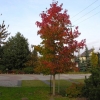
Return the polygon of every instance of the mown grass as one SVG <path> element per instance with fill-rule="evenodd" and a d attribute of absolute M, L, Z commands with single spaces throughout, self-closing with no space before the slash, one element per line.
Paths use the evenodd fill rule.
<path fill-rule="evenodd" d="M 23 80 L 22 83 L 22 87 L 50 87 L 48 85 L 39 80 L 34 80 L 36 81 L 32 80 Z"/>
<path fill-rule="evenodd" d="M 72 82 L 67 80 L 63 80 L 59 79 L 61 80 L 56 80 L 55 82 L 56 88 L 59 83 L 60 87 L 67 87 L 71 85 L 72 83 Z M 49 81 L 51 80 L 46 80 Z"/>
<path fill-rule="evenodd" d="M 73 81 L 81 83 L 84 83 L 84 79 L 73 79 Z"/>
<path fill-rule="evenodd" d="M 49 85 L 46 84 L 41 81 L 37 80 L 30 80 L 26 81 L 22 81 L 22 86 L 20 87 L 0 87 L 0 100 L 78 100 L 74 98 L 70 98 L 72 99 L 65 97 L 60 96 L 62 95 L 57 95 L 54 97 L 53 98 L 51 94 L 50 96 L 50 90 Z M 64 80 L 60 80 L 60 89 L 62 88 L 66 88 L 72 84 L 71 82 Z M 56 86 L 57 88 L 58 81 L 56 81 Z"/>
<path fill-rule="evenodd" d="M 27 98 L 29 100 L 49 100 L 48 92 L 48 88 L 40 87 L 42 88 L 38 87 L 0 87 L 0 93 L 1 91 L 0 100 L 22 100 L 23 98 Z"/>

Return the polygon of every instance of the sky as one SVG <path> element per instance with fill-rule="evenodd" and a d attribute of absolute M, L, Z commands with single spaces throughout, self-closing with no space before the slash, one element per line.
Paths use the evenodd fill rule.
<path fill-rule="evenodd" d="M 42 13 L 42 11 L 46 11 L 46 8 L 49 9 L 51 4 L 53 0 L 0 0 L 0 13 L 2 13 L 2 16 L 0 16 L 0 22 L 1 24 L 4 19 L 6 25 L 9 25 L 8 31 L 11 33 L 10 36 L 15 36 L 16 33 L 19 32 L 26 38 L 27 38 L 30 46 L 32 45 L 36 45 L 40 44 L 41 40 L 39 35 L 37 35 L 38 28 L 37 27 L 35 23 L 37 21 L 41 21 L 40 13 Z M 96 51 L 99 51 L 100 45 L 100 8 L 100 0 L 58 0 L 58 4 L 59 6 L 62 2 L 63 4 L 63 10 L 68 10 L 68 12 L 66 12 L 70 15 L 70 19 L 73 26 L 73 31 L 76 26 L 80 27 L 79 28 L 79 31 L 81 34 L 78 39 L 78 41 L 81 41 L 82 39 L 86 39 L 86 43 L 89 49 L 93 48 L 94 47 Z"/>

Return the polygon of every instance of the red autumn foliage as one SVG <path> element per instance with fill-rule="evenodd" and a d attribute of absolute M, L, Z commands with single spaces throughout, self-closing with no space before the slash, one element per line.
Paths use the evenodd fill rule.
<path fill-rule="evenodd" d="M 73 53 L 78 51 L 78 49 L 82 49 L 84 47 L 85 43 L 85 39 L 80 42 L 79 42 L 76 40 L 75 39 L 81 34 L 78 30 L 78 28 L 77 26 L 73 32 L 72 33 L 72 29 L 69 27 L 67 26 L 71 25 L 71 22 L 69 18 L 70 17 L 67 13 L 67 10 L 61 11 L 63 10 L 62 5 L 63 5 L 62 3 L 59 7 L 58 4 L 58 2 L 52 2 L 52 4 L 50 4 L 50 8 L 45 11 L 43 11 L 40 15 L 42 20 L 41 22 L 37 21 L 36 24 L 38 28 L 39 26 L 38 36 L 39 34 L 42 40 L 41 45 L 38 46 L 38 50 L 42 56 L 42 61 L 41 59 L 43 66 L 44 64 L 44 70 L 45 68 L 49 69 L 50 73 L 54 75 L 58 73 L 62 73 L 71 69 L 75 69 L 75 63 L 71 61 L 74 57 Z"/>

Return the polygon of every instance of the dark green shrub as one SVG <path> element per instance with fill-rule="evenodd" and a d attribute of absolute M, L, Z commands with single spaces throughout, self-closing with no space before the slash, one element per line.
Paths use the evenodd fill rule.
<path fill-rule="evenodd" d="M 2 70 L 0 70 L 0 74 L 2 74 Z"/>
<path fill-rule="evenodd" d="M 28 67 L 24 68 L 25 75 L 26 74 L 33 74 L 33 68 L 31 67 Z"/>
<path fill-rule="evenodd" d="M 24 74 L 24 72 L 25 71 L 21 70 L 16 69 L 16 74 Z"/>
<path fill-rule="evenodd" d="M 60 95 L 65 96 L 63 97 L 67 96 L 66 93 L 66 92 L 65 88 L 60 90 Z"/>
<path fill-rule="evenodd" d="M 0 65 L 0 69 L 3 73 L 5 71 L 6 73 L 6 67 L 2 65 Z"/>
<path fill-rule="evenodd" d="M 8 73 L 11 74 L 16 74 L 16 70 L 14 69 L 12 70 L 8 70 Z"/>
<path fill-rule="evenodd" d="M 76 83 L 72 83 L 72 85 L 71 86 L 67 88 L 66 93 L 68 96 L 68 97 L 72 98 L 70 97 L 78 97 L 82 96 L 82 89 L 84 85 L 84 84 L 81 83 L 77 84 Z"/>
<path fill-rule="evenodd" d="M 100 68 L 93 68 L 91 71 L 91 76 L 87 79 L 85 79 L 85 85 L 83 89 L 83 96 L 89 99 L 90 100 L 100 100 Z"/>

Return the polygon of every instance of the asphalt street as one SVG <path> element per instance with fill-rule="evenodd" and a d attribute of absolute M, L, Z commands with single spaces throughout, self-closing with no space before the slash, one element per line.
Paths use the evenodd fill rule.
<path fill-rule="evenodd" d="M 39 74 L 41 75 L 33 74 L 0 74 L 0 86 L 12 87 L 16 87 L 21 86 L 21 81 L 24 80 L 40 80 L 45 82 L 45 81 L 50 79 L 50 75 L 45 75 Z M 60 74 L 60 79 L 68 80 L 73 79 L 84 79 L 86 76 L 87 78 L 91 75 L 89 74 Z M 56 81 L 58 79 L 58 75 L 56 75 L 55 79 L 56 77 Z"/>

